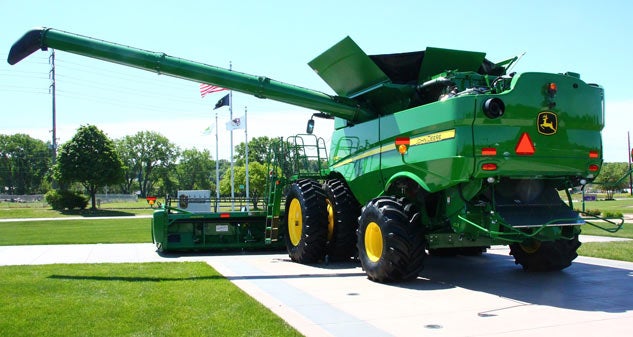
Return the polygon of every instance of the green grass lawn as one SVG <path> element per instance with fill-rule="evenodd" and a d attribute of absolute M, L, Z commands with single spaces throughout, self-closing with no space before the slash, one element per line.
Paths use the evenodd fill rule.
<path fill-rule="evenodd" d="M 208 336 L 301 336 L 298 332 L 269 310 L 236 287 L 207 264 L 199 262 L 182 262 L 176 263 L 45 265 L 41 266 L 0 266 L 0 335 L 6 336 Z"/>
<path fill-rule="evenodd" d="M 595 227 L 588 224 L 583 225 L 581 228 L 582 231 L 581 234 L 586 235 L 591 235 L 613 237 L 629 238 L 633 239 L 633 224 L 629 223 L 625 223 L 621 229 L 615 233 L 611 233 L 600 229 Z M 604 223 L 595 223 L 598 225 L 604 227 L 611 228 L 616 226 Z"/>
<path fill-rule="evenodd" d="M 624 261 L 633 262 L 633 241 L 625 241 L 623 242 L 591 242 L 583 243 L 577 251 L 579 255 L 593 257 Z M 614 237 L 633 239 L 633 224 L 629 223 L 625 223 L 621 229 L 614 233 L 610 233 L 590 225 L 586 224 L 582 226 L 582 234 L 587 235 Z M 616 200 L 612 206 L 617 211 L 626 205 L 622 200 Z M 596 224 L 605 227 L 612 227 L 612 225 L 597 222 Z M 627 204 L 631 204 L 631 200 L 626 200 Z M 610 201 L 603 201 L 606 203 L 612 202 Z"/>
<path fill-rule="evenodd" d="M 583 243 L 577 251 L 579 255 L 607 259 L 624 261 L 633 262 L 633 241 L 622 241 L 620 242 L 593 242 Z"/>
<path fill-rule="evenodd" d="M 117 203 L 105 204 L 100 208 L 95 211 L 89 209 L 65 211 L 61 212 L 53 209 L 46 204 L 38 203 L 18 203 L 0 202 L 0 219 L 19 218 L 57 218 L 83 216 L 85 217 L 104 216 L 124 216 L 148 214 L 152 214 L 155 209 L 150 208 L 145 201 L 133 203 Z"/>
<path fill-rule="evenodd" d="M 136 243 L 151 242 L 151 218 L 96 219 L 86 218 L 87 219 L 30 221 L 8 222 L 0 222 L 0 245 L 29 245 L 52 244 L 79 244 L 102 243 Z"/>
<path fill-rule="evenodd" d="M 619 212 L 624 214 L 628 213 L 629 214 L 633 214 L 633 198 L 628 197 L 628 195 L 616 195 L 616 200 L 609 200 L 599 199 L 595 201 L 585 201 L 585 211 L 592 210 L 599 210 L 603 212 Z M 574 209 L 582 210 L 582 200 L 580 194 L 573 194 Z M 566 201 L 566 197 L 563 196 L 562 199 Z"/>

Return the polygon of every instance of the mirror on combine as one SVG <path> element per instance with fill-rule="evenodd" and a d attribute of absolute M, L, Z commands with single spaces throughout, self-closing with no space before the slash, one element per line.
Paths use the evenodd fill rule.
<path fill-rule="evenodd" d="M 312 134 L 314 129 L 314 120 L 312 117 L 308 122 L 307 124 L 306 131 L 307 134 Z"/>

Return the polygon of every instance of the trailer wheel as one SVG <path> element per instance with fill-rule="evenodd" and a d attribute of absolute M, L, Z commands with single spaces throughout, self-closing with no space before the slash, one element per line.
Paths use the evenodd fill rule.
<path fill-rule="evenodd" d="M 384 283 L 411 280 L 416 278 L 422 269 L 426 254 L 425 249 L 425 242 L 422 227 L 418 222 L 419 213 L 414 210 L 411 204 L 403 205 L 402 201 L 392 197 L 379 197 L 371 201 L 363 208 L 359 221 L 358 238 L 357 245 L 360 262 L 369 279 L 378 282 Z"/>
<path fill-rule="evenodd" d="M 518 244 L 514 244 L 510 245 L 510 255 L 513 255 L 515 259 L 515 264 L 521 264 L 524 270 L 529 271 L 554 271 L 561 270 L 570 266 L 573 260 L 578 256 L 577 251 L 581 244 L 578 239 L 578 234 L 571 240 L 561 239 L 549 242 L 545 242 L 534 240 Z"/>
<path fill-rule="evenodd" d="M 325 255 L 325 249 L 327 238 L 327 219 L 325 195 L 319 183 L 313 180 L 303 179 L 292 184 L 289 191 L 286 201 L 287 228 L 286 245 L 290 257 L 294 262 L 305 263 L 315 263 L 322 259 Z"/>
<path fill-rule="evenodd" d="M 344 182 L 338 179 L 333 179 L 326 181 L 323 187 L 327 197 L 326 202 L 328 221 L 328 242 L 326 246 L 326 253 L 331 261 L 344 261 L 356 256 L 357 252 L 356 247 L 356 233 L 358 226 L 358 217 L 360 214 L 360 205 Z"/>

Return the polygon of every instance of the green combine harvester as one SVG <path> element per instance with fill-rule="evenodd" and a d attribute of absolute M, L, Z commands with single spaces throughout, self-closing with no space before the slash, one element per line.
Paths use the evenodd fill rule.
<path fill-rule="evenodd" d="M 573 208 L 570 190 L 583 187 L 597 178 L 603 161 L 601 134 L 605 119 L 603 90 L 599 85 L 585 83 L 577 73 L 508 73 L 516 57 L 497 63 L 485 59 L 485 53 L 435 48 L 397 54 L 367 55 L 349 37 L 342 40 L 308 64 L 334 90 L 332 95 L 243 73 L 48 28 L 29 31 L 12 48 L 7 62 L 14 64 L 39 49 L 53 48 L 162 74 L 208 84 L 315 110 L 313 117 L 335 119 L 328 158 L 318 156 L 305 163 L 326 162 L 325 167 L 310 171 L 297 164 L 306 159 L 302 141 L 281 141 L 278 155 L 271 157 L 271 172 L 284 165 L 279 158 L 293 158 L 295 163 L 292 178 L 272 174 L 265 212 L 226 212 L 190 213 L 169 206 L 153 214 L 153 240 L 161 250 L 286 246 L 291 260 L 301 263 L 314 263 L 327 259 L 334 261 L 357 257 L 369 278 L 380 283 L 414 279 L 423 268 L 426 255 L 479 254 L 492 245 L 508 245 L 517 264 L 530 271 L 559 270 L 568 267 L 578 254 L 580 226 L 586 222 Z M 312 132 L 314 120 L 308 121 L 308 133 Z M 324 151 L 317 141 L 317 152 Z M 558 197 L 566 194 L 567 203 Z"/>

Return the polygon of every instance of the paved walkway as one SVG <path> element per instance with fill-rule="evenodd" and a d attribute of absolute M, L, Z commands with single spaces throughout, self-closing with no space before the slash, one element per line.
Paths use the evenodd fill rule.
<path fill-rule="evenodd" d="M 208 263 L 239 287 L 269 308 L 306 336 L 529 336 L 574 335 L 585 336 L 606 335 L 611 336 L 633 336 L 633 263 L 579 257 L 572 266 L 559 273 L 526 273 L 516 266 L 506 247 L 493 247 L 488 253 L 478 257 L 441 258 L 429 257 L 419 278 L 413 282 L 387 285 L 369 281 L 357 262 L 310 266 L 291 263 L 285 253 L 267 254 L 253 253 L 158 255 L 152 244 L 95 244 L 88 245 L 0 246 L 0 265 L 118 262 L 150 262 L 203 261 Z M 584 243 L 593 238 L 583 237 Z"/>

